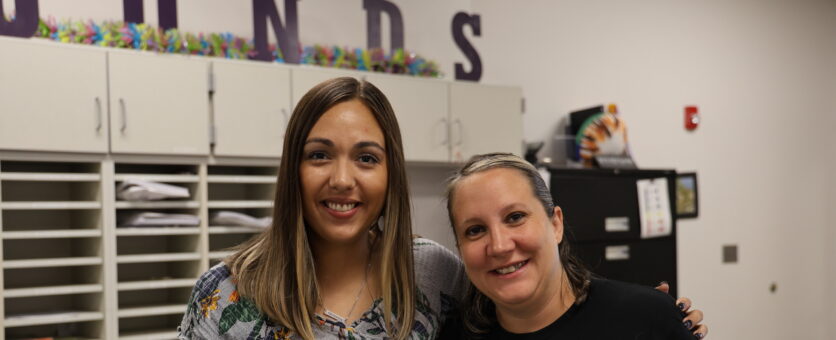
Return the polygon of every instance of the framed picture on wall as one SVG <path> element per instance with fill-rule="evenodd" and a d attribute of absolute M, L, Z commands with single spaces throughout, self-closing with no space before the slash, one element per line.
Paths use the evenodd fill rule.
<path fill-rule="evenodd" d="M 697 174 L 693 172 L 681 173 L 677 174 L 676 193 L 677 202 L 676 204 L 677 218 L 694 218 L 698 217 L 699 210 L 699 206 L 697 178 Z"/>

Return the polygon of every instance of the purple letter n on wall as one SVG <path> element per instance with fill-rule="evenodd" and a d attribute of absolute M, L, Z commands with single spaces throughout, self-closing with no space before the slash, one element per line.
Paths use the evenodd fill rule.
<path fill-rule="evenodd" d="M 16 13 L 14 21 L 7 21 L 3 8 L 2 2 L 0 2 L 0 35 L 23 37 L 32 37 L 35 33 L 38 27 L 39 21 L 39 9 L 37 0 L 15 0 Z"/>
<path fill-rule="evenodd" d="M 296 0 L 285 0 L 285 25 L 282 25 L 280 16 L 274 0 L 253 0 L 254 41 L 257 54 L 254 59 L 266 61 L 272 61 L 273 57 L 269 48 L 267 32 L 267 21 L 269 20 L 273 27 L 278 42 L 278 46 L 286 63 L 298 64 L 300 60 L 300 53 Z"/>

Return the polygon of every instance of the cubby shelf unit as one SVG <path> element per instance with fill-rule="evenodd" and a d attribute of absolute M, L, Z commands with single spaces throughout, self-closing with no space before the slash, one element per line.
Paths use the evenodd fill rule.
<path fill-rule="evenodd" d="M 27 156 L 21 160 L 0 153 L 0 278 L 2 282 L 0 316 L 3 331 L 0 340 L 68 335 L 83 339 L 176 339 L 176 329 L 185 310 L 188 297 L 198 277 L 211 266 L 232 254 L 231 248 L 264 231 L 266 226 L 242 226 L 211 222 L 211 216 L 220 211 L 240 212 L 257 218 L 271 217 L 277 167 L 264 165 L 264 161 L 249 165 L 240 161 L 229 164 L 184 158 L 153 163 L 142 157 L 80 157 L 68 156 L 55 160 L 47 156 Z M 188 188 L 189 198 L 151 201 L 129 201 L 118 198 L 118 186 L 126 180 L 153 181 Z M 143 212 L 190 214 L 198 217 L 198 225 L 127 225 L 131 214 Z"/>
<path fill-rule="evenodd" d="M 205 175 L 206 165 L 183 163 L 156 164 L 117 162 L 114 169 L 113 184 L 115 192 L 122 182 L 130 180 L 148 181 L 172 185 L 188 189 L 189 198 L 149 201 L 128 201 L 117 199 L 114 205 L 116 220 L 114 236 L 116 245 L 116 289 L 115 318 L 118 323 L 116 331 L 119 339 L 175 339 L 177 322 L 182 317 L 191 289 L 199 275 L 209 267 L 205 244 L 207 226 L 206 222 Z M 131 214 L 145 212 L 168 213 L 195 215 L 200 221 L 198 225 L 149 225 L 133 226 L 125 224 Z"/>
<path fill-rule="evenodd" d="M 104 191 L 101 162 L 43 162 L 0 159 L 0 236 L 2 243 L 2 306 L 3 333 L 0 339 L 36 336 L 39 332 L 56 333 L 71 328 L 78 330 L 78 336 L 85 338 L 102 338 L 106 306 L 103 299 L 105 284 L 103 268 L 104 258 Z"/>
<path fill-rule="evenodd" d="M 210 224 L 208 228 L 208 236 L 209 242 L 208 257 L 212 265 L 233 254 L 230 248 L 248 240 L 265 229 L 264 227 L 250 226 L 236 226 L 216 224 L 212 223 L 211 217 L 222 211 L 229 211 L 243 213 L 256 218 L 272 217 L 273 199 L 278 168 L 274 166 L 213 166 L 209 165 L 207 179 L 208 192 L 207 207 L 210 217 Z"/>

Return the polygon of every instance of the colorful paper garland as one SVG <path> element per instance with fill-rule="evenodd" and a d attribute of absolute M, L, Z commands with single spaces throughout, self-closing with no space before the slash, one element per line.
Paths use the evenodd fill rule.
<path fill-rule="evenodd" d="M 98 24 L 91 21 L 57 21 L 53 17 L 46 20 L 41 20 L 35 36 L 60 42 L 132 49 L 162 53 L 185 54 L 227 58 L 228 59 L 253 59 L 256 54 L 253 41 L 227 33 L 194 34 L 173 29 L 164 30 L 150 25 L 117 21 Z M 413 53 L 408 53 L 399 49 L 388 55 L 381 48 L 367 49 L 357 48 L 353 49 L 331 46 L 314 45 L 302 47 L 300 64 L 315 65 L 327 67 L 428 77 L 438 77 L 442 75 L 436 63 L 425 59 Z M 274 43 L 268 47 L 272 54 L 272 60 L 284 63 L 282 52 Z"/>

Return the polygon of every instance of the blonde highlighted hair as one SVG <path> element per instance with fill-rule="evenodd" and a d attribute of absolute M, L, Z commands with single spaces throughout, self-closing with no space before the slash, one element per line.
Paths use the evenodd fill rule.
<path fill-rule="evenodd" d="M 321 116 L 334 105 L 351 100 L 358 100 L 368 107 L 383 131 L 388 173 L 386 200 L 382 210 L 383 222 L 379 229 L 376 244 L 382 253 L 379 278 L 385 323 L 390 338 L 405 339 L 410 335 L 414 319 L 415 301 L 415 284 L 413 265 L 410 202 L 400 130 L 392 107 L 382 92 L 370 83 L 346 77 L 326 81 L 309 90 L 301 99 L 294 110 L 286 131 L 276 190 L 272 227 L 239 247 L 236 252 L 225 261 L 237 283 L 237 288 L 242 297 L 251 299 L 267 317 L 306 339 L 313 339 L 313 323 L 315 311 L 320 298 L 312 255 L 303 214 L 302 190 L 299 170 L 303 155 L 303 147 L 309 133 Z"/>

